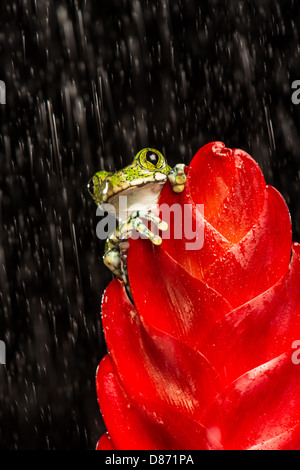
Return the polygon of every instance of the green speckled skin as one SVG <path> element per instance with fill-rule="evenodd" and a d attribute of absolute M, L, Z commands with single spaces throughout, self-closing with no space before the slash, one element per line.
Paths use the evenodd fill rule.
<path fill-rule="evenodd" d="M 150 169 L 143 167 L 140 161 L 140 155 L 145 149 L 143 149 L 135 156 L 133 162 L 125 168 L 115 172 L 100 171 L 95 174 L 92 179 L 93 185 L 93 192 L 92 196 L 98 205 L 108 202 L 111 197 L 129 188 L 135 187 L 139 187 L 148 183 L 154 182 L 159 180 L 163 181 L 163 175 L 167 176 L 170 172 L 172 168 L 167 163 L 163 156 L 163 165 L 158 169 Z M 168 180 L 165 176 L 164 181 Z M 158 152 L 153 149 L 146 149 L 151 150 Z"/>
<path fill-rule="evenodd" d="M 149 202 L 149 188 L 154 186 L 158 187 L 158 191 L 155 196 L 158 200 L 159 193 L 168 179 L 174 191 L 178 193 L 183 192 L 186 179 L 184 168 L 184 164 L 177 164 L 173 169 L 168 165 L 166 160 L 161 153 L 154 149 L 150 148 L 146 148 L 137 153 L 132 163 L 126 167 L 116 172 L 99 171 L 92 177 L 92 189 L 89 184 L 89 192 L 98 206 L 107 203 L 112 203 L 122 195 L 126 190 L 136 188 L 129 192 L 133 192 L 137 202 L 141 202 L 146 201 L 146 211 L 136 210 L 128 215 L 127 221 L 119 218 L 119 227 L 106 239 L 105 252 L 103 259 L 107 267 L 117 276 L 123 279 L 128 293 L 130 295 L 130 287 L 128 282 L 127 269 L 127 245 L 126 240 L 131 237 L 133 231 L 137 231 L 148 238 L 153 244 L 158 245 L 162 242 L 161 237 L 151 232 L 144 223 L 143 219 L 154 223 L 159 230 L 167 230 L 168 226 L 151 212 L 152 202 L 151 196 Z M 160 183 L 155 185 L 152 183 Z"/>

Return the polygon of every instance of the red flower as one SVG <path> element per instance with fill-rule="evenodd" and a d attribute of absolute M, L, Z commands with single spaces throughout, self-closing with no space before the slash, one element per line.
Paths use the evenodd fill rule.
<path fill-rule="evenodd" d="M 99 440 L 98 449 L 300 449 L 300 367 L 292 359 L 294 341 L 300 340 L 300 245 L 291 242 L 291 227 L 289 213 L 283 198 L 274 188 L 266 185 L 259 167 L 249 155 L 240 150 L 228 150 L 222 143 L 214 142 L 199 150 L 188 168 L 186 189 L 180 194 L 175 194 L 167 182 L 160 197 L 160 204 L 192 204 L 194 223 L 199 222 L 194 205 L 204 203 L 204 244 L 201 250 L 186 250 L 186 239 L 164 239 L 160 248 L 144 240 L 131 240 L 128 256 L 128 270 L 134 305 L 128 300 L 122 282 L 116 279 L 110 283 L 103 297 L 102 310 L 103 326 L 109 354 L 101 361 L 97 374 L 97 390 L 100 406 L 108 432 Z"/>

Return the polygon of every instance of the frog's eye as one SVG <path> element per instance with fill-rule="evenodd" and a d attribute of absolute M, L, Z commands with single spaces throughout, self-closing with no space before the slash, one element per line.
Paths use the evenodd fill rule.
<path fill-rule="evenodd" d="M 159 161 L 159 155 L 156 153 L 152 151 L 147 151 L 146 156 L 146 160 L 150 163 L 152 163 L 155 167 Z"/>
<path fill-rule="evenodd" d="M 165 160 L 162 154 L 156 150 L 150 148 L 146 148 L 141 151 L 139 155 L 140 162 L 142 166 L 150 170 L 153 170 L 162 168 L 165 162 Z"/>

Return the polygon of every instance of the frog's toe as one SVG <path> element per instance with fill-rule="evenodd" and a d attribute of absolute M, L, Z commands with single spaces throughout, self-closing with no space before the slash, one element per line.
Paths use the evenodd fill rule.
<path fill-rule="evenodd" d="M 184 164 L 177 164 L 170 172 L 168 176 L 170 182 L 173 188 L 174 192 L 179 193 L 183 191 L 184 189 L 184 185 L 186 181 L 186 175 L 184 170 L 185 166 Z"/>
<path fill-rule="evenodd" d="M 185 183 L 186 181 L 186 175 L 184 174 L 177 174 L 175 177 L 175 181 L 177 185 L 181 185 Z"/>
<path fill-rule="evenodd" d="M 159 217 L 155 215 L 151 212 L 145 212 L 141 211 L 140 213 L 139 211 L 139 217 L 147 220 L 154 223 L 157 227 L 158 229 L 162 231 L 166 231 L 168 228 L 168 224 L 160 219 Z"/>
<path fill-rule="evenodd" d="M 157 225 L 157 226 L 161 231 L 165 231 L 168 230 L 168 224 L 166 222 L 162 221 L 160 221 Z"/>
<path fill-rule="evenodd" d="M 173 191 L 177 193 L 181 193 L 184 190 L 185 186 L 184 184 L 179 184 L 181 185 L 174 185 L 173 187 Z"/>
<path fill-rule="evenodd" d="M 151 240 L 153 244 L 158 246 L 162 244 L 162 238 L 160 236 L 156 235 L 151 239 Z"/>
<path fill-rule="evenodd" d="M 156 234 L 155 234 L 150 230 L 146 226 L 139 217 L 134 221 L 134 229 L 142 235 L 149 239 L 152 243 L 156 245 L 160 245 L 162 242 L 162 240 L 160 236 Z"/>

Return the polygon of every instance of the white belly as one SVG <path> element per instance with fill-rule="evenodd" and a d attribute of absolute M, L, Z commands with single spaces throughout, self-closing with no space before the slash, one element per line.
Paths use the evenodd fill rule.
<path fill-rule="evenodd" d="M 131 188 L 123 191 L 118 195 L 112 198 L 109 202 L 102 206 L 104 210 L 111 214 L 115 214 L 116 218 L 121 222 L 126 221 L 131 214 L 133 212 L 137 210 L 151 212 L 155 211 L 161 191 L 165 183 L 156 183 L 149 183 L 144 186 Z"/>

